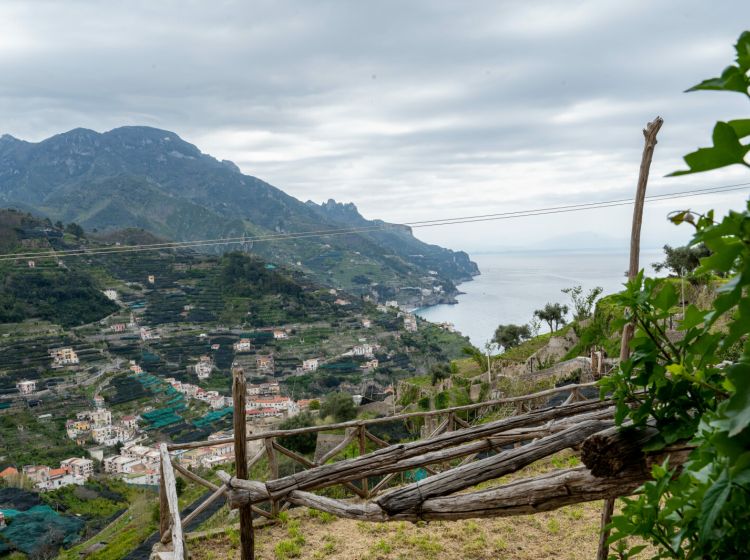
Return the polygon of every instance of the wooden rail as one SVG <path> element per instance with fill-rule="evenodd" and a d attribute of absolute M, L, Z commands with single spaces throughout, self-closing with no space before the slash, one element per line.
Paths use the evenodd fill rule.
<path fill-rule="evenodd" d="M 274 520 L 282 509 L 305 502 L 312 504 L 326 499 L 308 492 L 338 484 L 360 499 L 375 499 L 368 507 L 379 509 L 378 518 L 390 518 L 395 507 L 403 509 L 395 516 L 404 519 L 414 514 L 413 504 L 407 507 L 393 506 L 394 492 L 382 494 L 400 473 L 422 468 L 431 476 L 417 485 L 403 486 L 406 497 L 412 487 L 421 492 L 426 482 L 453 480 L 451 484 L 438 483 L 445 488 L 454 488 L 456 479 L 465 477 L 466 487 L 497 476 L 499 472 L 511 472 L 526 462 L 580 442 L 581 435 L 550 445 L 549 439 L 581 423 L 589 422 L 590 430 L 598 431 L 611 425 L 612 407 L 608 401 L 586 401 L 580 393 L 581 389 L 592 387 L 594 383 L 572 384 L 517 397 L 511 397 L 437 410 L 401 414 L 387 417 L 286 430 L 274 430 L 257 434 L 246 434 L 244 372 L 237 370 L 233 371 L 234 434 L 232 438 L 176 444 L 161 444 L 160 541 L 171 546 L 174 560 L 185 560 L 187 556 L 182 528 L 194 520 L 217 500 L 226 497 L 231 505 L 240 509 L 240 540 L 243 560 L 252 559 L 254 554 L 253 516 Z M 235 451 L 235 476 L 220 472 L 221 484 L 214 484 L 179 464 L 179 451 L 233 443 Z M 562 393 L 570 394 L 566 405 L 527 412 L 512 417 L 474 426 L 462 419 L 457 413 L 512 404 L 530 403 Z M 392 445 L 372 433 L 370 426 L 419 418 L 440 418 L 440 422 L 425 439 Z M 286 436 L 344 430 L 344 439 L 315 462 L 280 444 L 278 439 Z M 207 488 L 211 493 L 193 512 L 180 521 L 176 503 L 174 471 L 189 481 Z M 280 477 L 278 455 L 289 458 L 307 469 L 292 476 Z M 265 483 L 248 480 L 250 469 L 264 458 L 268 461 L 270 476 Z M 248 458 L 246 444 L 251 441 L 262 441 L 260 449 Z M 510 459 L 507 451 L 496 453 L 508 445 L 530 444 L 510 451 L 522 458 Z M 335 460 L 350 447 L 359 455 L 353 459 Z M 443 492 L 429 491 L 426 503 Z M 495 453 L 490 458 L 476 461 L 484 453 Z M 488 459 L 499 464 L 488 470 Z M 268 510 L 259 507 L 265 502 L 271 505 Z M 532 447 L 538 455 L 528 454 Z M 414 498 L 405 497 L 410 505 Z"/>
<path fill-rule="evenodd" d="M 355 420 L 321 426 L 314 426 L 284 430 L 273 430 L 261 433 L 247 435 L 247 441 L 251 441 L 269 438 L 273 438 L 325 431 L 333 431 L 394 422 L 417 418 L 425 418 L 435 416 L 441 416 L 450 413 L 488 408 L 509 404 L 521 403 L 558 394 L 594 387 L 596 382 L 573 384 L 557 387 L 531 394 L 514 397 L 509 397 L 437 410 L 415 412 L 364 420 Z M 213 446 L 223 445 L 235 442 L 233 437 L 219 439 L 173 444 L 168 444 L 168 449 L 172 451 L 185 450 Z"/>

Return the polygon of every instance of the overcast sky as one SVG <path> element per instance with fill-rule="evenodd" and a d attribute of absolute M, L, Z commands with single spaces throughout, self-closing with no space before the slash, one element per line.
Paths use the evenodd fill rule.
<path fill-rule="evenodd" d="M 172 130 L 211 155 L 236 162 L 245 173 L 255 175 L 301 199 L 353 201 L 366 217 L 403 222 L 625 197 L 633 194 L 643 140 L 640 128 L 658 114 L 664 118 L 649 188 L 651 194 L 750 181 L 748 170 L 736 169 L 682 178 L 663 178 L 666 173 L 682 167 L 681 155 L 708 143 L 714 120 L 748 117 L 749 102 L 738 94 L 681 92 L 733 62 L 733 42 L 750 23 L 750 1 L 503 1 L 251 2 L 202 2 L 0 1 L 0 131 L 34 142 L 78 126 L 103 131 L 122 125 L 148 125 Z M 453 248 L 477 251 L 536 244 L 577 232 L 574 242 L 586 244 L 596 235 L 629 238 L 629 208 L 473 225 L 417 230 L 418 237 Z M 644 227 L 645 245 L 685 241 L 688 231 L 668 225 L 663 217 L 674 207 L 724 208 L 740 206 L 748 192 L 648 205 Z"/>

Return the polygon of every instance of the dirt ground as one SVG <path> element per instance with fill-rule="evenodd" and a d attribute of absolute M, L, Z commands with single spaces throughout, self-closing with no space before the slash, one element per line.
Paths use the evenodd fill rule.
<path fill-rule="evenodd" d="M 525 560 L 548 558 L 576 560 L 590 559 L 596 555 L 601 507 L 601 502 L 592 502 L 534 515 L 505 518 L 419 523 L 367 523 L 333 518 L 302 508 L 291 512 L 286 523 L 258 529 L 256 533 L 256 559 L 283 560 L 290 558 L 345 560 L 450 560 L 461 558 L 466 560 L 503 559 Z M 191 557 L 197 560 L 239 559 L 239 537 L 236 530 L 230 530 L 228 534 L 188 543 Z"/>

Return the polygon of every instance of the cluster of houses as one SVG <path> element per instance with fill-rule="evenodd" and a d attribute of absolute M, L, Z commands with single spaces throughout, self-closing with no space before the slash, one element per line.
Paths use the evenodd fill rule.
<path fill-rule="evenodd" d="M 122 447 L 119 454 L 105 457 L 102 464 L 104 472 L 121 479 L 125 483 L 137 485 L 159 485 L 159 468 L 160 454 L 157 449 L 133 442 Z"/>
<path fill-rule="evenodd" d="M 49 349 L 49 353 L 53 361 L 51 367 L 54 368 L 59 368 L 79 364 L 79 357 L 72 347 L 66 347 L 62 348 Z"/>
<path fill-rule="evenodd" d="M 111 411 L 105 408 L 103 398 L 98 395 L 94 397 L 95 409 L 77 413 L 75 419 L 66 420 L 66 431 L 68 438 L 75 441 L 81 447 L 92 440 L 97 444 L 103 446 L 112 446 L 129 441 L 134 438 L 137 432 L 137 416 L 124 416 L 119 422 L 113 423 Z"/>
<path fill-rule="evenodd" d="M 189 398 L 192 398 L 206 403 L 214 410 L 220 409 L 228 406 L 232 406 L 232 398 L 223 396 L 214 390 L 207 390 L 194 384 L 186 383 L 182 382 L 171 377 L 165 379 L 174 389 Z"/>
<path fill-rule="evenodd" d="M 234 450 L 233 443 L 227 443 L 220 445 L 208 446 L 187 450 L 178 455 L 179 464 L 191 469 L 200 468 L 210 468 L 216 465 L 230 463 L 234 461 Z M 232 436 L 232 432 L 216 432 L 208 437 L 209 441 L 228 438 Z"/>
<path fill-rule="evenodd" d="M 344 356 L 357 356 L 369 358 L 374 358 L 374 352 L 379 349 L 379 345 L 364 343 L 355 346 L 350 350 L 342 354 Z"/>
<path fill-rule="evenodd" d="M 54 490 L 69 485 L 83 485 L 93 473 L 94 463 L 91 459 L 74 457 L 63 460 L 58 468 L 51 467 L 44 465 L 27 465 L 22 467 L 21 474 L 15 467 L 8 467 L 0 473 L 0 480 L 21 475 L 31 481 L 36 489 L 40 491 Z"/>

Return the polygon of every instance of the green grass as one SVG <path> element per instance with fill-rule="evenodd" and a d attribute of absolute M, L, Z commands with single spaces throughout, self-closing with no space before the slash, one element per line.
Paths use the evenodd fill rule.
<path fill-rule="evenodd" d="M 498 357 L 498 359 L 519 362 L 524 362 L 549 342 L 550 338 L 563 336 L 572 328 L 572 324 L 568 324 L 557 331 L 540 335 L 528 340 L 513 348 L 505 352 Z"/>
<path fill-rule="evenodd" d="M 107 543 L 104 547 L 97 551 L 86 555 L 86 560 L 119 560 L 125 556 L 157 529 L 157 523 L 154 519 L 154 504 L 158 504 L 158 496 L 152 491 L 140 490 L 132 497 L 130 507 L 121 515 L 91 539 L 60 553 L 57 560 L 79 560 L 82 554 L 93 545 L 100 543 Z"/>

